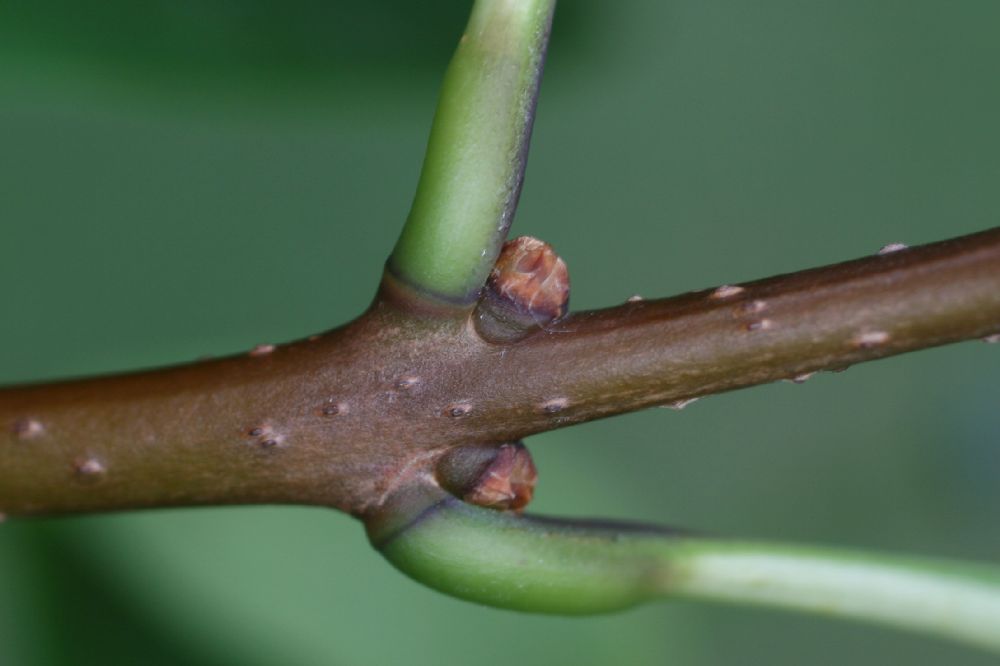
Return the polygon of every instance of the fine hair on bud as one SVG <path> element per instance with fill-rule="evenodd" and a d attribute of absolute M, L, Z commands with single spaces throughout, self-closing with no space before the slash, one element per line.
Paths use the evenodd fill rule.
<path fill-rule="evenodd" d="M 486 340 L 497 343 L 515 342 L 549 325 L 566 314 L 569 300 L 569 277 L 566 265 L 549 244 L 530 236 L 522 236 L 506 242 L 503 247 L 477 306 L 474 319 L 477 331 Z"/>

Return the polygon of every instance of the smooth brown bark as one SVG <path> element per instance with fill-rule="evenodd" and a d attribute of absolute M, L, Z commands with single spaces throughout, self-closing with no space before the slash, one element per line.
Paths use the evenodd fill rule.
<path fill-rule="evenodd" d="M 392 488 L 427 470 L 444 451 L 459 444 L 510 442 L 534 433 L 615 414 L 692 398 L 1000 332 L 1000 228 L 956 239 L 747 284 L 571 315 L 516 343 L 500 345 L 483 341 L 472 326 L 469 310 L 431 305 L 388 279 L 371 309 L 351 324 L 318 337 L 222 360 L 122 376 L 0 390 L 0 513 L 20 515 L 201 504 L 296 503 L 327 505 L 362 516 L 377 506 Z"/>

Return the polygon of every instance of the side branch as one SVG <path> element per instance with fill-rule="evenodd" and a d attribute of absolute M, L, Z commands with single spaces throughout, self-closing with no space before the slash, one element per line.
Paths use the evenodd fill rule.
<path fill-rule="evenodd" d="M 507 395 L 525 396 L 514 413 L 504 413 L 498 419 L 522 427 L 505 435 L 515 437 L 650 406 L 678 404 L 702 396 L 783 379 L 802 380 L 815 371 L 844 369 L 851 364 L 967 339 L 987 338 L 1000 332 L 1000 227 L 968 236 L 740 285 L 729 285 L 661 300 L 630 302 L 614 308 L 572 315 L 553 327 L 503 351 Z M 557 405 L 558 409 L 540 409 L 538 405 Z"/>
<path fill-rule="evenodd" d="M 700 537 L 646 525 L 517 515 L 468 505 L 436 488 L 416 485 L 399 494 L 367 526 L 370 540 L 395 567 L 415 579 L 445 593 L 479 603 L 530 612 L 575 615 L 609 612 L 653 600 L 681 599 L 761 606 L 866 622 L 934 635 L 993 652 L 1000 652 L 1000 571 L 996 566 L 836 549 Z"/>
<path fill-rule="evenodd" d="M 523 180 L 539 85 L 542 72 L 555 0 L 477 0 L 465 31 L 445 77 L 420 178 L 410 214 L 387 266 L 395 276 L 435 300 L 467 305 L 473 302 L 492 268 L 515 213 Z"/>

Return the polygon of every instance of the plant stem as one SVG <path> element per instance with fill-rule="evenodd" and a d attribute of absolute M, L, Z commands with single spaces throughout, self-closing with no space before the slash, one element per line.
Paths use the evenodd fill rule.
<path fill-rule="evenodd" d="M 563 614 L 582 614 L 612 611 L 655 599 L 681 598 L 772 607 L 876 623 L 940 636 L 1000 653 L 1000 571 L 998 567 L 832 549 L 734 541 L 691 536 L 649 526 L 525 517 L 466 504 L 428 485 L 403 490 L 368 524 L 371 542 L 399 569 L 417 580 L 446 593 L 479 603 L 524 611 Z"/>
<path fill-rule="evenodd" d="M 464 504 L 438 487 L 435 472 L 465 497 L 494 506 L 520 507 L 531 494 L 535 470 L 514 441 L 530 434 L 615 414 L 781 379 L 800 380 L 812 372 L 1000 332 L 1000 229 L 762 281 L 554 319 L 562 314 L 568 284 L 561 276 L 551 317 L 531 318 L 510 335 L 482 335 L 473 324 L 473 309 L 511 223 L 520 193 L 554 0 L 478 0 L 445 79 L 412 211 L 387 265 L 381 292 L 369 312 L 336 332 L 280 347 L 266 346 L 244 356 L 155 372 L 0 391 L 0 512 L 21 515 L 176 505 L 287 502 L 333 506 L 364 518 L 370 539 L 395 566 L 422 582 L 459 597 L 519 610 L 570 614 L 610 611 L 654 598 L 673 597 L 762 605 L 863 620 L 931 633 L 1000 652 L 1000 568 L 684 536 L 661 529 L 523 517 Z M 503 443 L 493 459 L 477 445 Z"/>
<path fill-rule="evenodd" d="M 505 376 L 505 397 L 519 396 L 519 405 L 494 408 L 518 428 L 509 428 L 508 437 L 519 438 L 541 430 L 656 405 L 664 405 L 781 379 L 804 379 L 819 370 L 841 370 L 853 364 L 933 346 L 1000 333 L 1000 227 L 977 234 L 740 285 L 687 294 L 664 300 L 631 302 L 606 310 L 579 313 L 504 351 L 497 370 Z M 566 399 L 567 407 L 556 415 L 538 413 L 537 404 L 557 397 Z"/>
<path fill-rule="evenodd" d="M 674 582 L 667 585 L 666 593 L 691 599 L 769 607 L 864 621 L 946 638 L 1000 653 L 1000 566 L 876 554 L 840 549 L 794 546 L 765 543 L 692 540 L 679 548 L 673 561 Z"/>
<path fill-rule="evenodd" d="M 957 239 L 743 285 L 740 290 L 709 291 L 575 315 L 513 344 L 496 345 L 479 338 L 467 312 L 434 307 L 388 276 L 373 309 L 351 324 L 318 338 L 234 358 L 124 376 L 0 390 L 0 512 L 13 515 L 174 505 L 268 502 L 322 504 L 363 516 L 378 507 L 391 489 L 452 446 L 515 441 L 528 435 L 601 417 L 919 349 L 1000 332 L 1000 228 Z"/>
<path fill-rule="evenodd" d="M 383 487 L 412 456 L 455 442 L 444 432 L 432 436 L 427 429 L 441 426 L 440 410 L 453 396 L 438 394 L 451 388 L 410 380 L 428 378 L 426 360 L 434 358 L 434 348 L 455 350 L 455 324 L 448 320 L 426 321 L 401 317 L 397 311 L 379 306 L 348 326 L 287 345 L 258 348 L 240 356 L 151 371 L 40 385 L 0 389 L 0 513 L 16 516 L 156 507 L 251 503 L 323 504 L 356 514 L 383 494 Z"/>
<path fill-rule="evenodd" d="M 522 185 L 535 107 L 555 0 L 477 0 L 467 27 L 445 77 L 415 198 L 408 218 L 388 265 L 398 278 L 438 299 L 469 304 L 474 301 L 495 261 L 514 214 Z"/>

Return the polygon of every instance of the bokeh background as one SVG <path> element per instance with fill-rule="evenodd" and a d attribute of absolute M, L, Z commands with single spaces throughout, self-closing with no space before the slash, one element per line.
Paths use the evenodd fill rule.
<path fill-rule="evenodd" d="M 411 200 L 441 75 L 466 17 L 469 2 L 289 0 L 103 0 L 4 0 L 0 16 L 0 384 L 176 363 L 308 335 L 348 319 L 366 307 Z M 587 308 L 746 280 L 869 254 L 888 242 L 920 243 L 995 226 L 1000 218 L 999 4 L 995 0 L 798 2 L 565 0 L 557 13 L 525 190 L 513 234 L 531 233 L 552 242 L 571 267 L 574 306 Z M 667 602 L 601 618 L 559 619 L 485 609 L 440 596 L 405 579 L 370 550 L 358 523 L 318 508 L 250 507 L 158 511 L 67 519 L 8 521 L 0 527 L 0 665 L 75 664 L 314 665 L 355 664 L 987 664 L 993 659 L 931 639 L 781 613 Z M 974 341 L 815 377 L 805 385 L 777 384 L 703 400 L 681 412 L 657 409 L 529 439 L 542 475 L 535 510 L 573 516 L 629 517 L 743 536 L 1000 561 L 1000 349 Z"/>

